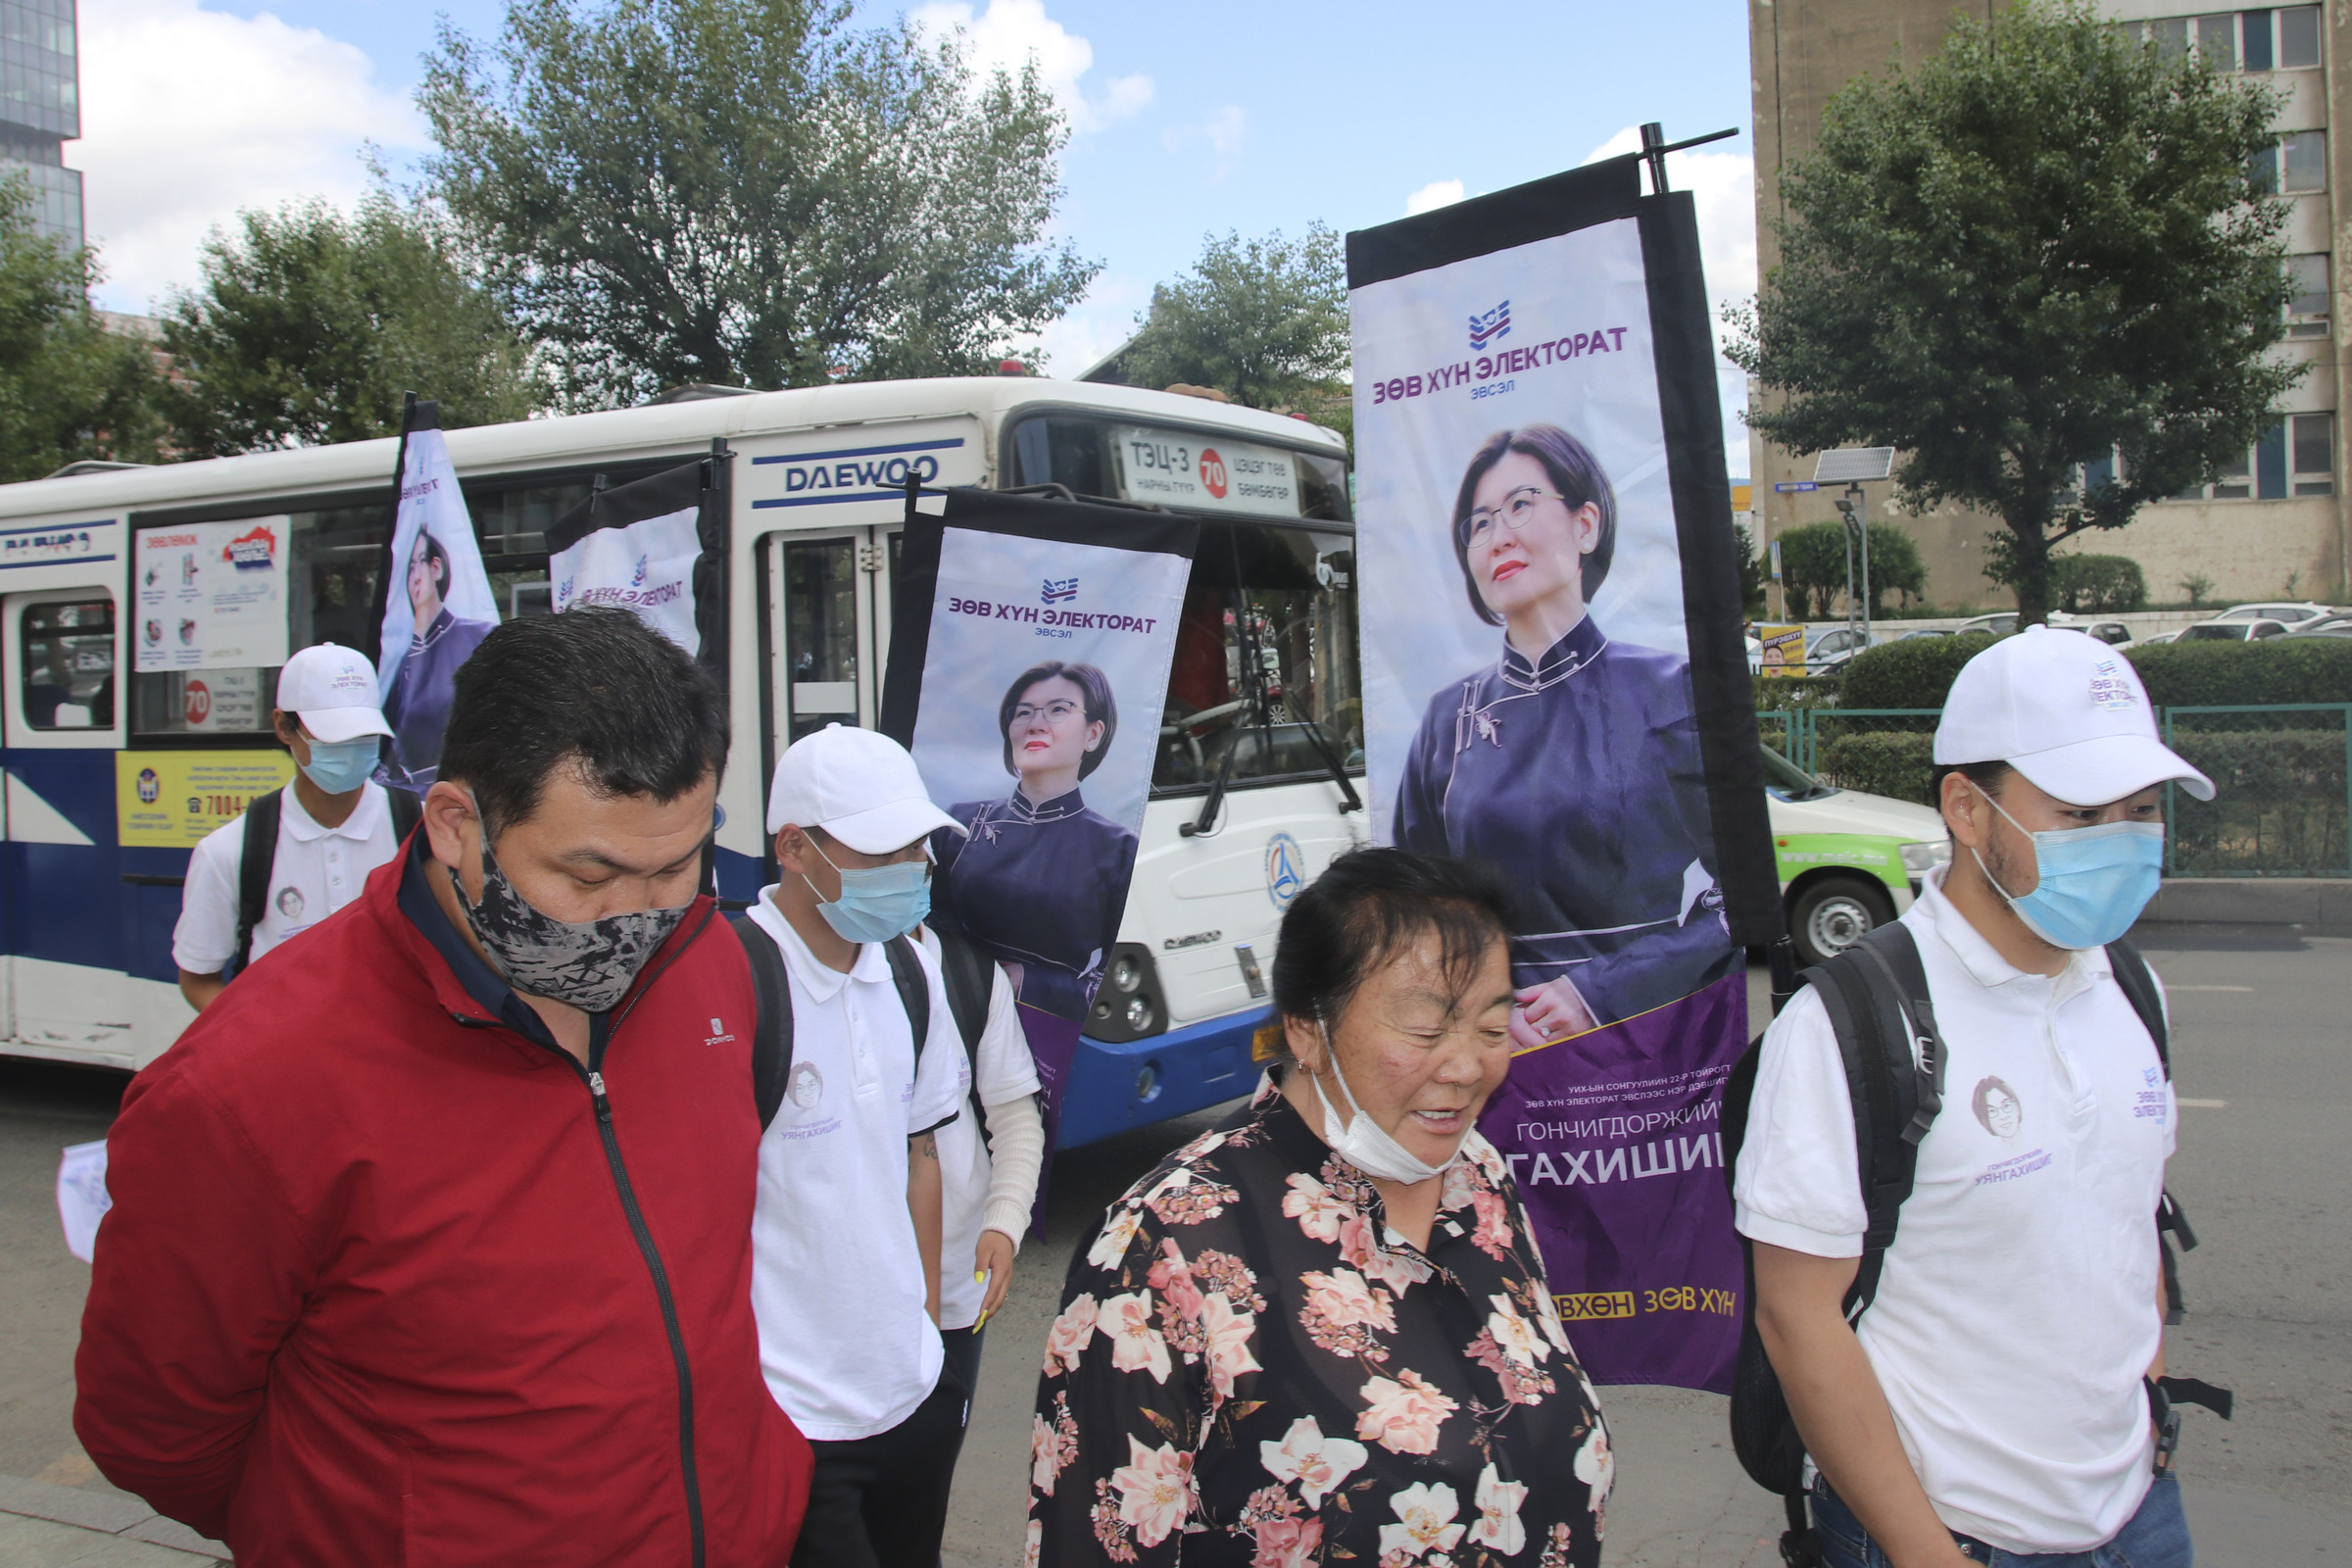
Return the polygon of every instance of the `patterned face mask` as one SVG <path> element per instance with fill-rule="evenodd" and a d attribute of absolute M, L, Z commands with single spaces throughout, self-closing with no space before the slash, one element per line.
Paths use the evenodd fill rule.
<path fill-rule="evenodd" d="M 519 894 L 498 866 L 485 832 L 481 846 L 483 894 L 479 904 L 469 903 L 456 869 L 446 868 L 470 927 L 496 968 L 518 991 L 555 1000 L 594 1014 L 608 1011 L 620 1000 L 650 957 L 679 925 L 690 906 L 652 909 L 577 922 L 560 920 L 539 910 Z"/>

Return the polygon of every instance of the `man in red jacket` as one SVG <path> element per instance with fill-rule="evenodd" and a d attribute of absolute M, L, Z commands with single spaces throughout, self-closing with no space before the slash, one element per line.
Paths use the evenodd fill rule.
<path fill-rule="evenodd" d="M 756 1000 L 743 950 L 696 887 L 728 741 L 723 698 L 692 661 L 626 612 L 586 610 L 502 625 L 464 665 L 423 826 L 352 906 L 256 965 L 130 1088 L 110 1139 L 110 1193 L 77 1358 L 76 1433 L 109 1480 L 233 1549 L 241 1568 L 529 1564 L 783 1568 L 804 1511 L 810 1452 L 762 1381 L 749 1289 L 759 1123 L 749 1085 Z"/>

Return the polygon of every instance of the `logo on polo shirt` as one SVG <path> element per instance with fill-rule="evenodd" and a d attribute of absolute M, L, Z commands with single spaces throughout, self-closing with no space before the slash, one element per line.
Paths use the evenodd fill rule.
<path fill-rule="evenodd" d="M 821 1074 L 812 1063 L 804 1061 L 796 1064 L 790 1077 L 787 1094 L 793 1103 L 803 1109 L 812 1108 L 822 1100 L 824 1087 Z"/>
<path fill-rule="evenodd" d="M 722 1018 L 712 1017 L 709 1020 L 711 1033 L 706 1040 L 707 1047 L 735 1041 L 736 1037 L 733 1033 L 725 1031 Z"/>

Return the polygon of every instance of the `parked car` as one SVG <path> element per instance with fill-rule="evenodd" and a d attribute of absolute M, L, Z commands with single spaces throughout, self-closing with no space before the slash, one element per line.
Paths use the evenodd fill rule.
<path fill-rule="evenodd" d="M 1768 747 L 1763 752 L 1769 817 L 1788 926 L 1800 966 L 1817 964 L 1854 945 L 1868 931 L 1898 916 L 1916 897 L 1929 870 L 1950 858 L 1950 842 L 1939 813 L 1924 806 L 1824 784 Z"/>
<path fill-rule="evenodd" d="M 1860 629 L 1847 626 L 1838 626 L 1815 633 L 1807 645 L 1806 657 L 1809 673 L 1820 674 L 1837 669 L 1873 641 L 1884 641 L 1869 638 Z"/>
<path fill-rule="evenodd" d="M 2352 611 L 2331 611 L 2322 615 L 2308 618 L 2289 627 L 2289 635 L 2309 635 L 2313 634 L 2343 635 L 2352 634 Z"/>
<path fill-rule="evenodd" d="M 2181 632 L 2178 629 L 2155 634 L 2137 640 L 2134 646 L 2143 647 L 2172 643 L 2179 640 Z"/>
<path fill-rule="evenodd" d="M 2259 619 L 2273 620 L 2291 627 L 2331 612 L 2331 607 L 2310 602 L 2272 602 L 2232 606 L 2209 618 L 2213 621 L 2249 621 Z"/>
<path fill-rule="evenodd" d="M 1747 666 L 1751 676 L 1761 674 L 1762 645 L 1760 638 L 1751 631 L 1745 634 L 1745 646 Z"/>
<path fill-rule="evenodd" d="M 2182 628 L 2176 636 L 2177 641 L 2251 641 L 2286 635 L 2288 628 L 2281 621 L 2266 618 L 2249 618 L 2237 620 L 2222 620 L 2217 618 Z"/>
<path fill-rule="evenodd" d="M 1954 629 L 1954 635 L 1984 634 L 2003 636 L 2015 633 L 2018 628 L 2019 618 L 2018 612 L 2010 612 L 1980 615 L 1965 621 Z"/>
<path fill-rule="evenodd" d="M 1896 641 L 1936 637 L 1946 637 L 1954 634 L 1948 628 L 1919 628 L 1902 632 Z"/>

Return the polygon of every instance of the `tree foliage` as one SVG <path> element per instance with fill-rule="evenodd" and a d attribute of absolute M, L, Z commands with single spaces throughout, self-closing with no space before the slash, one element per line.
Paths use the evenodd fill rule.
<path fill-rule="evenodd" d="M 1157 285 L 1120 367 L 1129 383 L 1156 388 L 1179 383 L 1212 387 L 1250 408 L 1295 410 L 1329 424 L 1345 415 L 1351 349 L 1343 247 L 1338 233 L 1316 221 L 1295 240 L 1278 231 L 1245 241 L 1237 233 L 1205 237 L 1201 257 L 1188 276 Z"/>
<path fill-rule="evenodd" d="M 1952 499 L 1997 513 L 2024 620 L 2046 617 L 2049 546 L 2084 530 L 2123 527 L 2140 505 L 2208 480 L 2251 446 L 2301 370 L 2266 354 L 2282 335 L 2284 204 L 2256 181 L 2248 162 L 2276 146 L 2274 90 L 2131 40 L 2083 4 L 2023 0 L 1985 22 L 1960 20 L 1939 53 L 1910 74 L 1852 81 L 1826 108 L 1817 148 L 1781 171 L 1783 258 L 1752 310 L 1731 314 L 1740 340 L 1726 352 L 1781 401 L 1749 415 L 1766 437 L 1799 453 L 1849 444 L 1896 446 L 1901 499 L 1915 510 Z M 2121 451 L 2121 469 L 2084 492 L 2080 467 Z"/>
<path fill-rule="evenodd" d="M 35 231 L 31 192 L 23 174 L 0 174 L 0 483 L 38 478 L 77 460 L 154 462 L 160 428 L 151 409 L 159 376 L 150 345 L 109 332 L 89 304 L 89 290 L 101 276 L 93 251 L 69 249 Z"/>
<path fill-rule="evenodd" d="M 2146 605 L 2147 593 L 2144 574 L 2138 563 L 2131 558 L 2111 555 L 2070 553 L 2054 556 L 2050 563 L 2050 591 L 2058 607 L 2071 613 L 2115 613 L 2138 611 Z"/>
<path fill-rule="evenodd" d="M 974 373 L 992 369 L 1017 337 L 1037 332 L 1080 298 L 1099 266 L 1043 239 L 1056 200 L 1065 123 L 1035 70 L 975 77 L 956 37 L 928 44 L 910 25 L 852 33 L 843 0 L 510 0 L 502 35 L 484 44 L 444 24 L 418 98 L 440 149 L 425 165 L 428 185 L 463 226 L 500 296 L 557 371 L 565 400 L 580 407 L 637 400 L 665 384 L 707 382 L 770 388 L 850 379 Z"/>
<path fill-rule="evenodd" d="M 241 215 L 235 234 L 215 231 L 203 249 L 200 286 L 174 296 L 164 315 L 164 341 L 179 378 L 163 399 L 177 447 L 190 456 L 213 456 L 366 439 L 398 432 L 404 390 L 436 399 L 446 426 L 521 419 L 545 403 L 545 387 L 496 302 L 466 270 L 445 221 L 377 191 L 347 216 L 320 200 Z"/>
<path fill-rule="evenodd" d="M 1842 522 L 1823 521 L 1784 531 L 1781 535 L 1783 585 L 1799 619 L 1825 617 L 1847 591 L 1847 532 Z M 1925 564 L 1912 536 L 1890 522 L 1868 522 L 1868 567 L 1873 615 L 1884 613 L 1883 599 L 1889 589 L 1901 593 L 1906 601 L 1925 593 Z M 1859 573 L 1862 564 L 1857 553 L 1854 569 Z"/>
<path fill-rule="evenodd" d="M 1752 530 L 1747 523 L 1735 521 L 1734 527 L 1739 575 L 1743 612 L 1752 615 L 1761 614 L 1766 607 L 1769 581 L 1766 562 L 1758 553 Z"/>

